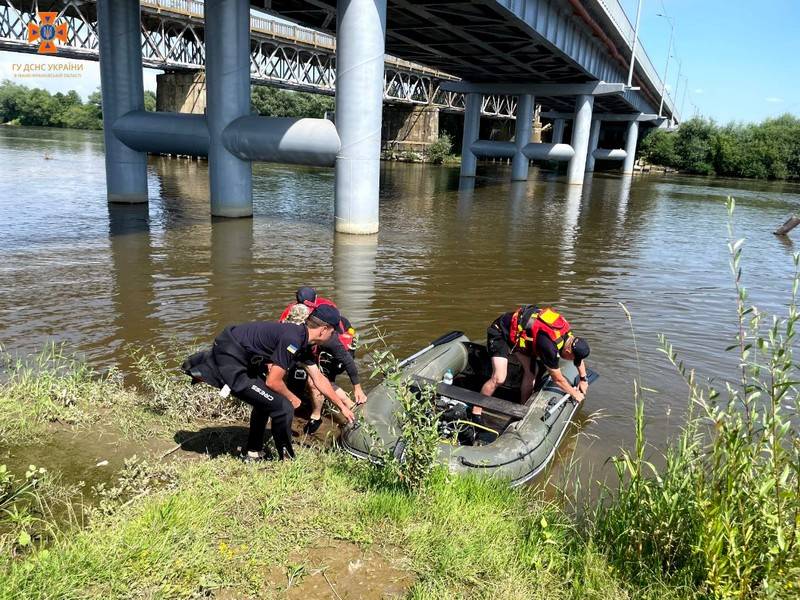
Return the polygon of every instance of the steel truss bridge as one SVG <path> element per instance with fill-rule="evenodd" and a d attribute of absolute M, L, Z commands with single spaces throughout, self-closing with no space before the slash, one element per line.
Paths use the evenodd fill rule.
<path fill-rule="evenodd" d="M 330 95 L 335 93 L 336 66 L 335 59 L 336 40 L 333 35 L 277 21 L 267 15 L 251 13 L 250 21 L 251 33 L 251 81 L 256 84 Z M 205 65 L 204 4 L 201 0 L 141 0 L 141 45 L 144 66 L 172 72 L 189 72 L 203 70 Z M 15 52 L 36 53 L 37 46 L 28 42 L 28 23 L 36 23 L 36 14 L 41 11 L 58 11 L 60 22 L 68 23 L 68 41 L 58 47 L 58 56 L 83 60 L 99 61 L 96 6 L 93 0 L 71 0 L 58 2 L 31 0 L 0 0 L 0 50 Z M 464 94 L 442 89 L 442 83 L 459 79 L 446 73 L 387 55 L 385 59 L 384 84 L 384 101 L 391 103 L 432 106 L 449 112 L 463 112 L 465 105 Z M 482 102 L 483 116 L 499 118 L 514 118 L 517 105 L 516 95 L 485 95 Z"/>

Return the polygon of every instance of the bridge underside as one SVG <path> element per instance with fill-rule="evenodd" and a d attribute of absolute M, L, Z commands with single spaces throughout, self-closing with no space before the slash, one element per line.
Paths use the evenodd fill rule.
<path fill-rule="evenodd" d="M 386 54 L 438 69 L 471 82 L 484 83 L 580 83 L 600 79 L 583 69 L 519 19 L 512 18 L 502 4 L 493 0 L 462 2 L 443 0 L 387 0 Z M 268 0 L 251 4 L 255 7 L 263 8 L 282 17 L 312 28 L 335 32 L 336 22 L 335 14 L 336 0 Z M 638 112 L 642 109 L 631 104 L 627 96 L 606 96 L 596 98 L 595 110 L 610 113 Z M 537 97 L 536 102 L 545 110 L 573 112 L 576 96 Z M 564 40 L 576 46 L 581 43 L 576 34 L 574 41 Z M 587 47 L 587 54 L 594 50 Z"/>

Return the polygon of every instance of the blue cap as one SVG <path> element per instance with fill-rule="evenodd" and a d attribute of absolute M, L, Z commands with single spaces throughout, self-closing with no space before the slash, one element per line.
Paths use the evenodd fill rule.
<path fill-rule="evenodd" d="M 344 332 L 341 323 L 341 316 L 339 310 L 334 306 L 325 304 L 319 306 L 312 312 L 310 316 L 334 327 L 335 331 L 342 333 Z"/>
<path fill-rule="evenodd" d="M 574 355 L 574 361 L 575 366 L 579 366 L 584 359 L 590 355 L 590 349 L 588 343 L 584 339 L 576 337 L 573 343 L 572 347 L 572 351 Z"/>
<path fill-rule="evenodd" d="M 296 293 L 296 298 L 298 303 L 309 304 L 316 304 L 317 293 L 314 287 L 303 286 L 298 289 Z"/>

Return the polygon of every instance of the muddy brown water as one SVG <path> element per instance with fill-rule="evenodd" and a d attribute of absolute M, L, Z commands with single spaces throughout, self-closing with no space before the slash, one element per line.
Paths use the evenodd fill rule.
<path fill-rule="evenodd" d="M 601 374 L 579 416 L 589 437 L 572 446 L 587 471 L 633 440 L 632 381 L 638 372 L 648 389 L 647 415 L 650 439 L 657 449 L 680 427 L 686 388 L 660 352 L 656 334 L 666 332 L 684 360 L 702 376 L 720 382 L 735 375 L 735 358 L 724 351 L 735 333 L 735 297 L 728 265 L 725 196 L 737 197 L 737 230 L 745 238 L 745 281 L 753 300 L 769 311 L 783 311 L 791 285 L 793 242 L 770 233 L 800 206 L 800 185 L 669 176 L 622 177 L 597 173 L 582 187 L 566 186 L 562 175 L 532 168 L 530 182 L 511 183 L 507 165 L 482 165 L 477 180 L 460 182 L 458 168 L 392 163 L 382 164 L 380 234 L 358 237 L 333 234 L 333 170 L 266 164 L 254 165 L 254 219 L 216 220 L 209 217 L 207 164 L 202 162 L 153 157 L 148 166 L 151 203 L 146 206 L 110 206 L 106 203 L 102 136 L 96 132 L 1 127 L 0 144 L 0 341 L 11 353 L 32 353 L 50 340 L 61 341 L 97 366 L 126 365 L 125 343 L 167 346 L 171 339 L 210 341 L 227 323 L 275 318 L 301 284 L 313 285 L 336 302 L 365 335 L 380 326 L 398 356 L 409 355 L 447 330 L 460 329 L 476 340 L 485 340 L 485 328 L 497 315 L 527 301 L 558 306 L 592 348 L 589 364 Z M 619 303 L 631 310 L 637 336 L 638 364 L 627 319 Z M 604 417 L 588 421 L 599 410 Z"/>

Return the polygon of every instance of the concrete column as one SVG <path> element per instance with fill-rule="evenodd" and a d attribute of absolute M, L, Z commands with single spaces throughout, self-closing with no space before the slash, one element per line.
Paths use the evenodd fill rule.
<path fill-rule="evenodd" d="M 233 217 L 246 217 L 252 215 L 252 167 L 250 161 L 240 159 L 227 150 L 223 144 L 222 132 L 234 119 L 250 114 L 250 3 L 246 0 L 208 0 L 205 4 L 205 18 L 207 119 L 210 142 L 208 159 L 211 212 L 212 216 Z"/>
<path fill-rule="evenodd" d="M 568 166 L 567 179 L 567 184 L 583 185 L 589 142 L 594 96 L 588 95 L 579 95 L 576 100 L 576 106 L 572 137 L 572 145 L 575 153 Z"/>
<path fill-rule="evenodd" d="M 206 108 L 206 78 L 204 70 L 185 73 L 165 73 L 157 75 L 156 104 L 156 110 L 160 112 L 174 112 L 204 115 Z"/>
<path fill-rule="evenodd" d="M 631 121 L 628 125 L 626 139 L 626 152 L 627 154 L 623 164 L 623 174 L 632 174 L 634 165 L 638 136 L 639 125 L 637 121 Z"/>
<path fill-rule="evenodd" d="M 131 111 L 144 110 L 144 97 L 140 38 L 141 33 L 139 0 L 98 0 L 97 7 L 101 85 L 104 130 L 107 191 L 108 201 L 114 203 L 138 203 L 147 202 L 147 158 L 145 153 L 132 150 L 117 139 L 113 132 L 113 124 L 118 118 Z"/>
<path fill-rule="evenodd" d="M 588 150 L 586 162 L 586 172 L 593 172 L 595 165 L 595 158 L 593 154 L 598 147 L 601 124 L 601 120 L 593 120 L 592 122 L 590 134 Z"/>
<path fill-rule="evenodd" d="M 553 122 L 552 136 L 551 143 L 557 144 L 563 142 L 563 137 L 565 125 L 564 119 L 555 119 Z"/>
<path fill-rule="evenodd" d="M 477 93 L 467 93 L 465 103 L 464 123 L 460 177 L 474 177 L 476 173 L 477 162 L 477 158 L 470 149 L 471 145 L 479 139 L 481 106 L 482 102 L 482 95 Z"/>
<path fill-rule="evenodd" d="M 516 116 L 515 139 L 516 152 L 512 160 L 512 173 L 511 177 L 512 181 L 525 181 L 528 177 L 529 159 L 523 154 L 522 150 L 531 140 L 533 111 L 534 103 L 532 95 L 528 94 L 518 96 L 517 112 Z"/>
<path fill-rule="evenodd" d="M 335 230 L 343 233 L 360 234 L 375 234 L 379 228 L 379 197 L 385 31 L 386 27 L 386 0 L 337 0 L 336 92 L 335 101 L 337 128 L 341 142 L 341 148 L 336 160 L 335 171 Z"/>
<path fill-rule="evenodd" d="M 422 105 L 405 106 L 401 105 L 386 105 L 383 110 L 382 122 L 383 138 L 381 147 L 385 150 L 403 152 L 401 151 L 425 152 L 429 145 L 439 139 L 439 110 L 438 106 Z"/>

